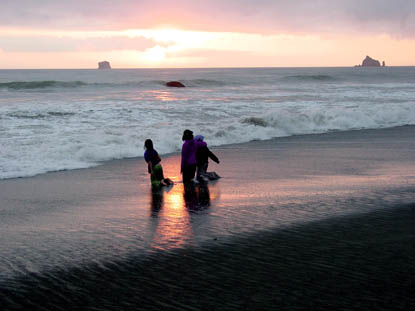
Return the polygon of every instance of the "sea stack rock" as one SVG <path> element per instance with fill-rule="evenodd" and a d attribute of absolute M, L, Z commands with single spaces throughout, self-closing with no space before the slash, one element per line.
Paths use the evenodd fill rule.
<path fill-rule="evenodd" d="M 99 62 L 98 65 L 98 69 L 111 69 L 110 63 L 107 61 L 101 61 L 103 62 Z"/>
<path fill-rule="evenodd" d="M 171 87 L 184 87 L 186 86 L 181 83 L 182 82 L 176 81 L 170 81 L 166 83 L 166 86 Z"/>
<path fill-rule="evenodd" d="M 366 57 L 363 61 L 362 63 L 362 67 L 379 67 L 381 66 L 379 61 L 371 58 L 372 57 L 367 56 Z"/>

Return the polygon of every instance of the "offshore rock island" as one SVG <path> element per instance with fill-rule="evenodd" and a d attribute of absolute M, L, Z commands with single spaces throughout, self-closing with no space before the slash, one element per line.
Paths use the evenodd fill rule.
<path fill-rule="evenodd" d="M 379 61 L 370 57 L 371 56 L 365 56 L 367 57 L 363 60 L 361 65 L 357 65 L 354 67 L 385 67 L 385 61 L 382 61 L 382 66 Z"/>
<path fill-rule="evenodd" d="M 98 69 L 111 69 L 111 66 L 109 62 L 107 61 L 101 61 L 103 62 L 99 62 L 98 65 Z"/>

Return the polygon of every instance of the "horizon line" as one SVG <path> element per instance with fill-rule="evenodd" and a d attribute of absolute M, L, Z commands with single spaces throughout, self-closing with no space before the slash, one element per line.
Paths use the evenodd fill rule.
<path fill-rule="evenodd" d="M 395 65 L 379 66 L 380 67 L 374 66 L 375 67 L 365 66 L 351 65 L 349 66 L 249 66 L 245 67 L 241 66 L 229 67 L 224 66 L 202 67 L 123 67 L 113 67 L 110 69 L 99 69 L 98 67 L 78 68 L 0 68 L 0 70 L 97 70 L 101 71 L 122 70 L 145 70 L 168 69 L 277 69 L 314 68 L 377 68 L 385 68 L 392 67 L 396 68 L 409 67 L 415 67 L 415 65 L 403 65 L 393 66 Z"/>

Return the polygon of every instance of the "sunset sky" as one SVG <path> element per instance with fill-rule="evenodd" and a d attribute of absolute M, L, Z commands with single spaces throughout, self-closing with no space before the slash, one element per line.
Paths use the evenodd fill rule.
<path fill-rule="evenodd" d="M 246 0 L 141 0 L 70 0 L 13 0 L 1 1 L 0 20 L 0 69 L 27 68 L 96 68 L 98 61 L 109 60 L 113 68 L 172 67 L 262 67 L 321 66 L 352 66 L 360 63 L 366 55 L 395 66 L 415 65 L 415 0 Z"/>

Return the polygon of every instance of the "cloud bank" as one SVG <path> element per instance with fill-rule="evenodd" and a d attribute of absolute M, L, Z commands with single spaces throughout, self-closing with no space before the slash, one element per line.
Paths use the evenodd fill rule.
<path fill-rule="evenodd" d="M 159 44 L 153 40 L 141 37 L 131 38 L 118 36 L 116 37 L 107 37 L 103 38 L 99 37 L 93 38 L 83 39 L 54 37 L 50 36 L 33 36 L 27 37 L 23 36 L 14 37 L 6 36 L 4 37 L 0 36 L 0 48 L 5 52 L 60 52 L 83 51 L 103 51 L 126 50 L 144 51 Z"/>
<path fill-rule="evenodd" d="M 169 25 L 189 30 L 245 32 L 252 32 L 268 34 L 273 33 L 374 33 L 384 33 L 397 37 L 415 37 L 415 0 L 312 0 L 226 0 L 212 0 L 208 1 L 194 0 L 156 0 L 148 1 L 126 0 L 113 1 L 107 0 L 74 0 L 70 1 L 56 0 L 16 0 L 2 5 L 0 12 L 0 27 L 56 28 L 61 29 L 94 29 L 107 30 L 139 28 L 150 28 Z"/>

